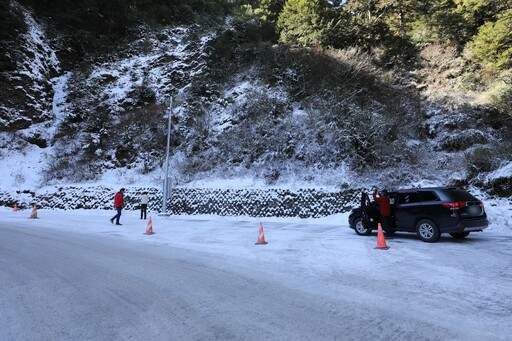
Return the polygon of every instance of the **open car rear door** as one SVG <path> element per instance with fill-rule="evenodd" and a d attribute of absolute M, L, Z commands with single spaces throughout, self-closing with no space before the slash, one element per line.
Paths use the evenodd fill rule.
<path fill-rule="evenodd" d="M 370 207 L 370 201 L 368 196 L 366 192 L 362 192 L 361 197 L 361 205 L 360 203 L 361 209 L 363 222 L 365 227 L 371 227 L 369 215 L 368 211 Z"/>

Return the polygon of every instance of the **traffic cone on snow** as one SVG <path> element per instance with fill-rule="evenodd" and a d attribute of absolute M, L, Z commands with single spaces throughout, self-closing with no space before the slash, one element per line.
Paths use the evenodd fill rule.
<path fill-rule="evenodd" d="M 382 230 L 381 223 L 378 223 L 378 236 L 377 245 L 375 248 L 375 249 L 379 249 L 386 250 L 390 248 L 390 247 L 386 245 L 386 243 L 383 231 Z"/>
<path fill-rule="evenodd" d="M 265 240 L 263 227 L 262 223 L 260 223 L 258 239 L 257 243 L 254 244 L 257 245 L 264 245 L 268 244 Z"/>
<path fill-rule="evenodd" d="M 37 207 L 35 204 L 33 208 L 30 216 L 29 219 L 35 219 L 39 218 L 37 216 Z"/>
<path fill-rule="evenodd" d="M 153 232 L 152 221 L 151 216 L 150 219 L 149 219 L 146 232 L 143 234 L 149 235 L 156 234 Z"/>
<path fill-rule="evenodd" d="M 13 208 L 13 212 L 17 212 L 18 208 L 17 207 L 17 203 L 15 203 Z"/>

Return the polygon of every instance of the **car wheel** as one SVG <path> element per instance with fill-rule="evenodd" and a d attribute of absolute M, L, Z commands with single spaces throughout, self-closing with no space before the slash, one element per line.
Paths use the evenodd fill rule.
<path fill-rule="evenodd" d="M 466 237 L 471 233 L 469 232 L 458 232 L 454 233 L 449 233 L 453 238 L 458 239 L 462 239 Z"/>
<path fill-rule="evenodd" d="M 360 217 L 359 217 L 355 219 L 354 224 L 354 229 L 355 231 L 358 235 L 367 236 L 371 234 L 371 228 L 366 228 L 362 218 Z"/>
<path fill-rule="evenodd" d="M 428 242 L 434 242 L 438 241 L 440 237 L 440 233 L 438 228 L 436 224 L 431 220 L 427 219 L 423 219 L 418 222 L 416 226 L 416 230 L 418 235 L 423 241 Z"/>

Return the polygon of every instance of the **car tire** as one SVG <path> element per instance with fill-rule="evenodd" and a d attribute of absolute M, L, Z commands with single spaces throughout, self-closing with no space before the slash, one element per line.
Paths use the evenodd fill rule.
<path fill-rule="evenodd" d="M 466 237 L 471 233 L 469 232 L 458 232 L 454 233 L 449 233 L 453 238 L 458 239 L 462 239 Z"/>
<path fill-rule="evenodd" d="M 372 230 L 371 228 L 366 228 L 362 217 L 359 217 L 354 220 L 354 229 L 357 234 L 363 236 L 367 236 L 371 234 Z"/>
<path fill-rule="evenodd" d="M 420 239 L 426 242 L 437 242 L 440 238 L 440 233 L 439 229 L 435 223 L 432 220 L 428 219 L 422 219 L 417 223 L 416 228 L 417 233 Z"/>

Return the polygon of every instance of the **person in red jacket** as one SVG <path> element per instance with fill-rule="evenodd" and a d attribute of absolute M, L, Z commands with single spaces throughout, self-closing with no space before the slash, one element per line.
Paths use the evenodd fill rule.
<path fill-rule="evenodd" d="M 121 188 L 116 194 L 114 200 L 114 207 L 117 211 L 117 214 L 113 217 L 110 220 L 113 225 L 114 221 L 115 219 L 116 221 L 116 225 L 123 225 L 119 223 L 119 218 L 120 220 L 122 210 L 125 204 L 124 199 L 124 193 L 125 189 Z"/>
<path fill-rule="evenodd" d="M 391 236 L 392 232 L 391 227 L 392 220 L 391 215 L 391 210 L 390 199 L 388 195 L 388 191 L 384 189 L 378 193 L 379 197 L 376 190 L 373 191 L 373 197 L 374 201 L 378 203 L 380 208 L 381 225 L 387 236 Z"/>

